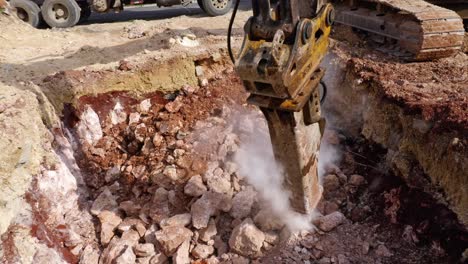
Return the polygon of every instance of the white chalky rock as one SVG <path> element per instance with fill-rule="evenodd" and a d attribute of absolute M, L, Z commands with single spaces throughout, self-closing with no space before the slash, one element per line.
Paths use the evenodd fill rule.
<path fill-rule="evenodd" d="M 127 119 L 127 115 L 122 105 L 118 102 L 117 102 L 112 111 L 109 112 L 109 116 L 112 124 L 115 125 L 125 122 Z"/>
<path fill-rule="evenodd" d="M 207 180 L 207 184 L 210 190 L 219 193 L 230 193 L 231 191 L 231 186 L 230 175 L 226 173 L 223 173 L 219 176 L 214 175 L 216 176 L 211 177 Z"/>
<path fill-rule="evenodd" d="M 115 261 L 116 264 L 124 264 L 135 263 L 136 259 L 136 257 L 131 247 L 128 246 L 125 250 Z"/>
<path fill-rule="evenodd" d="M 138 123 L 140 120 L 140 114 L 136 112 L 134 113 L 130 113 L 129 118 L 129 122 L 128 124 L 130 125 Z"/>
<path fill-rule="evenodd" d="M 241 224 L 234 228 L 234 229 L 229 240 L 229 245 L 231 249 L 240 254 L 244 256 L 254 257 L 259 253 L 262 247 L 265 237 L 264 233 L 256 227 L 253 223 L 252 219 L 246 218 Z"/>
<path fill-rule="evenodd" d="M 139 105 L 138 106 L 138 110 L 139 112 L 144 114 L 148 113 L 151 107 L 151 101 L 150 99 L 146 99 L 142 101 L 141 101 Z"/>
<path fill-rule="evenodd" d="M 190 240 L 185 240 L 177 250 L 174 255 L 172 259 L 173 259 L 173 264 L 190 264 L 189 249 L 190 251 Z"/>
<path fill-rule="evenodd" d="M 193 233 L 188 229 L 184 227 L 180 226 L 170 226 L 158 231 L 155 234 L 157 240 L 161 245 L 164 252 L 167 256 L 171 256 L 184 241 L 188 240 L 192 237 Z"/>
<path fill-rule="evenodd" d="M 193 175 L 188 181 L 184 188 L 184 193 L 190 196 L 197 197 L 202 195 L 207 191 L 207 187 L 204 184 L 201 176 L 199 175 Z"/>
<path fill-rule="evenodd" d="M 217 229 L 215 220 L 212 218 L 211 218 L 207 227 L 200 230 L 200 239 L 205 242 L 207 242 L 211 240 L 215 237 L 217 233 Z"/>
<path fill-rule="evenodd" d="M 256 193 L 253 189 L 253 188 L 249 186 L 240 192 L 235 195 L 232 201 L 232 208 L 230 212 L 230 213 L 232 217 L 241 219 L 250 215 L 251 209 L 254 202 L 255 201 Z"/>
<path fill-rule="evenodd" d="M 214 215 L 218 210 L 223 210 L 221 211 L 227 212 L 231 209 L 232 205 L 231 197 L 225 194 L 217 193 L 211 191 L 206 193 L 194 203 L 193 203 L 191 208 L 192 218 L 192 223 L 195 228 L 199 229 L 207 227 L 210 217 Z"/>
<path fill-rule="evenodd" d="M 98 215 L 101 211 L 106 210 L 111 210 L 116 209 L 118 205 L 116 201 L 116 197 L 112 195 L 112 194 L 108 187 L 104 187 L 103 191 L 101 193 L 94 201 L 90 210 L 93 215 Z"/>
<path fill-rule="evenodd" d="M 134 253 L 139 257 L 146 257 L 154 255 L 155 251 L 155 249 L 154 244 L 150 243 L 147 243 L 143 244 L 139 244 L 135 246 L 134 247 Z"/>
<path fill-rule="evenodd" d="M 102 128 L 101 127 L 99 117 L 95 111 L 89 106 L 86 106 L 85 111 L 81 114 L 80 121 L 77 128 L 77 132 L 80 139 L 91 145 L 96 144 L 103 136 Z"/>
<path fill-rule="evenodd" d="M 101 225 L 101 232 L 100 236 L 101 244 L 103 245 L 107 245 L 110 241 L 114 235 L 114 231 L 118 225 L 122 222 L 122 220 L 118 214 L 115 212 L 106 210 L 99 213 L 98 217 L 100 221 Z"/>
<path fill-rule="evenodd" d="M 160 225 L 162 228 L 170 226 L 180 226 L 184 227 L 190 224 L 191 222 L 191 214 L 189 213 L 184 213 L 186 214 L 181 214 L 175 215 L 169 218 L 165 219 L 163 219 L 160 223 Z"/>
<path fill-rule="evenodd" d="M 200 259 L 205 259 L 209 257 L 210 255 L 214 253 L 214 249 L 213 246 L 199 244 L 195 246 L 195 247 L 191 252 L 191 253 L 195 258 Z"/>

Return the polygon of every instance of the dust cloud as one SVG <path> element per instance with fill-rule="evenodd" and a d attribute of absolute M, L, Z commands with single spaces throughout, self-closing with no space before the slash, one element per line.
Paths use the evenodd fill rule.
<path fill-rule="evenodd" d="M 303 230 L 311 230 L 313 226 L 311 222 L 315 214 L 311 215 L 304 215 L 297 213 L 290 208 L 289 199 L 290 193 L 284 189 L 282 185 L 284 174 L 284 170 L 276 161 L 274 157 L 272 146 L 265 119 L 262 125 L 258 124 L 258 120 L 262 121 L 258 115 L 250 114 L 244 114 L 236 118 L 242 120 L 241 124 L 255 120 L 255 125 L 252 133 L 243 138 L 239 149 L 234 156 L 234 160 L 239 166 L 239 173 L 247 179 L 248 183 L 255 187 L 261 196 L 268 204 L 275 215 L 293 232 Z"/>

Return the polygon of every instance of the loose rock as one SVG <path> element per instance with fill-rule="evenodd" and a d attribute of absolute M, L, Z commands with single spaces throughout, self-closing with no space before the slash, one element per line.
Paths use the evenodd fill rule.
<path fill-rule="evenodd" d="M 332 230 L 339 225 L 343 223 L 346 218 L 345 217 L 342 213 L 337 211 L 325 216 L 319 218 L 317 224 L 320 229 L 327 232 Z"/>
<path fill-rule="evenodd" d="M 241 219 L 250 215 L 251 209 L 253 204 L 255 200 L 256 194 L 252 187 L 247 187 L 242 191 L 236 194 L 233 199 L 232 202 L 232 208 L 230 212 L 231 216 L 235 218 L 239 218 Z"/>
<path fill-rule="evenodd" d="M 207 190 L 206 186 L 204 184 L 201 176 L 199 175 L 195 175 L 191 177 L 187 183 L 184 188 L 184 193 L 191 196 L 196 197 L 203 195 Z"/>
<path fill-rule="evenodd" d="M 219 210 L 226 212 L 230 210 L 232 205 L 232 202 L 230 197 L 224 194 L 217 193 L 209 191 L 211 192 L 207 192 L 193 204 L 191 208 L 192 218 L 192 223 L 195 228 L 199 229 L 207 227 L 210 217 L 212 216 Z"/>
<path fill-rule="evenodd" d="M 171 256 L 184 241 L 188 240 L 192 237 L 193 233 L 188 229 L 184 227 L 178 226 L 170 226 L 158 231 L 155 234 L 157 240 L 161 245 L 166 256 Z"/>
<path fill-rule="evenodd" d="M 189 252 L 190 246 L 190 240 L 185 240 L 182 244 L 177 250 L 173 257 L 173 263 L 176 264 L 189 264 L 190 262 Z"/>
<path fill-rule="evenodd" d="M 240 254 L 244 256 L 248 256 L 253 257 L 257 255 L 260 251 L 262 246 L 265 239 L 264 233 L 255 226 L 250 218 L 247 218 L 238 226 L 233 230 L 231 236 L 229 240 L 229 245 L 231 249 Z"/>
<path fill-rule="evenodd" d="M 114 235 L 114 231 L 117 226 L 122 222 L 122 220 L 115 212 L 105 210 L 107 211 L 102 211 L 98 216 L 99 219 L 101 224 L 101 234 L 100 238 L 101 240 L 101 244 L 104 245 L 104 246 L 108 244 Z"/>
<path fill-rule="evenodd" d="M 191 252 L 194 257 L 198 259 L 204 259 L 208 258 L 212 253 L 213 255 L 214 250 L 213 246 L 198 244 Z"/>

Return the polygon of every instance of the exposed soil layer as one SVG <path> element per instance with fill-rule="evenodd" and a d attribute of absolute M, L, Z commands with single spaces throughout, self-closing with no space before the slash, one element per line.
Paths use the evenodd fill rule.
<path fill-rule="evenodd" d="M 231 72 L 227 72 L 218 80 L 214 80 L 206 87 L 199 88 L 187 87 L 176 93 L 147 95 L 152 108 L 142 112 L 142 99 L 134 99 L 127 93 L 115 93 L 81 97 L 75 113 L 77 117 L 81 116 L 87 106 L 91 106 L 100 117 L 103 136 L 94 146 L 83 144 L 83 155 L 79 162 L 86 173 L 85 182 L 97 196 L 105 188 L 111 189 L 119 204 L 131 202 L 134 206 L 133 212 L 126 211 L 120 216 L 129 218 L 139 216 L 145 224 L 145 228 L 149 230 L 151 221 L 157 221 L 159 204 L 155 204 L 153 194 L 160 187 L 176 194 L 176 201 L 171 202 L 166 217 L 187 212 L 195 200 L 184 193 L 184 185 L 192 176 L 209 174 L 211 163 L 219 157 L 219 137 L 224 138 L 227 130 L 220 129 L 210 138 L 205 137 L 201 147 L 194 147 L 193 143 L 199 130 L 207 130 L 220 126 L 219 120 L 230 122 L 230 112 L 247 107 L 242 105 L 246 96 L 238 78 Z M 408 187 L 405 182 L 385 169 L 384 161 L 387 150 L 362 138 L 347 138 L 337 131 L 329 130 L 324 144 L 333 145 L 344 157 L 341 163 L 329 164 L 324 182 L 325 192 L 323 200 L 319 206 L 319 210 L 324 216 L 340 210 L 347 218 L 333 230 L 299 234 L 275 247 L 264 246 L 258 256 L 249 258 L 261 263 L 302 263 L 306 261 L 313 263 L 453 263 L 459 261 L 467 241 L 467 233 L 453 212 L 423 191 Z M 228 213 L 221 212 L 214 217 L 221 241 L 227 244 L 233 228 L 244 220 L 232 218 Z M 224 263 L 234 263 L 247 260 L 240 252 L 217 246 L 209 261 L 216 259 Z M 116 103 L 122 104 L 125 114 L 140 113 L 138 120 L 128 126 L 127 121 L 113 125 L 109 114 L 115 110 Z M 175 180 L 169 180 L 164 168 L 175 165 Z M 252 208 L 250 217 L 254 218 L 262 203 L 258 201 Z M 161 145 L 150 145 L 157 134 L 163 135 Z M 109 172 L 115 165 L 119 168 L 118 176 L 109 177 Z M 192 241 L 193 246 L 206 243 L 194 237 Z M 125 235 L 116 232 L 115 237 L 123 239 Z M 165 129 L 176 123 L 177 130 Z M 198 230 L 190 224 L 186 226 L 193 231 Z M 182 148 L 186 154 L 177 157 Z M 100 244 L 105 253 L 106 244 Z M 241 186 L 247 185 L 246 181 L 241 181 Z M 222 163 L 229 163 L 229 156 Z M 235 172 L 232 179 L 239 177 Z M 178 109 L 173 112 L 173 105 Z M 162 246 L 156 242 L 157 248 Z"/>
<path fill-rule="evenodd" d="M 468 56 L 461 52 L 455 56 L 434 61 L 426 62 L 406 62 L 379 51 L 371 41 L 363 41 L 363 36 L 352 31 L 349 27 L 338 26 L 334 27 L 334 37 L 348 44 L 336 43 L 336 53 L 346 56 L 348 69 L 361 78 L 360 82 L 370 82 L 383 98 L 403 108 L 406 114 L 421 115 L 424 119 L 435 123 L 435 127 L 443 131 L 449 131 L 458 130 L 466 134 L 468 127 Z"/>

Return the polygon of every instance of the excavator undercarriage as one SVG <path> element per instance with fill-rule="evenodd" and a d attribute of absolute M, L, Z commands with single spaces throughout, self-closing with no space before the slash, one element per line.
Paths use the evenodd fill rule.
<path fill-rule="evenodd" d="M 468 1 L 464 0 L 433 1 L 413 0 L 346 0 L 344 1 L 335 1 L 335 6 L 337 10 L 336 22 L 367 32 L 381 36 L 394 43 L 396 47 L 400 48 L 399 56 L 418 61 L 429 60 L 450 56 L 462 49 L 465 32 L 462 16 L 466 19 L 466 12 L 468 9 Z M 456 12 L 446 8 L 453 8 Z"/>

